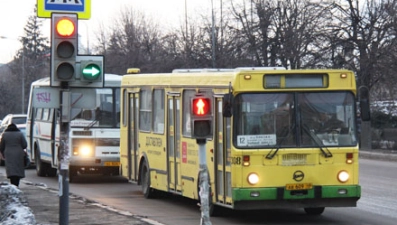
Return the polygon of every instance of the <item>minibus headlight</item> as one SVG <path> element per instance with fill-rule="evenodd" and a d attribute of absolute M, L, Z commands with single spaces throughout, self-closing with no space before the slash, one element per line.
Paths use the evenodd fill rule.
<path fill-rule="evenodd" d="M 344 183 L 348 181 L 349 179 L 349 173 L 346 171 L 341 171 L 339 172 L 337 177 L 340 182 Z"/>
<path fill-rule="evenodd" d="M 252 185 L 254 185 L 258 183 L 259 181 L 259 176 L 255 173 L 250 173 L 247 178 L 248 179 L 248 183 Z"/>
<path fill-rule="evenodd" d="M 93 147 L 90 145 L 81 145 L 74 149 L 73 154 L 75 156 L 83 156 L 87 157 L 88 156 L 92 156 L 93 154 Z"/>
<path fill-rule="evenodd" d="M 80 155 L 84 156 L 88 156 L 92 155 L 92 146 L 86 145 L 84 145 L 79 148 Z"/>

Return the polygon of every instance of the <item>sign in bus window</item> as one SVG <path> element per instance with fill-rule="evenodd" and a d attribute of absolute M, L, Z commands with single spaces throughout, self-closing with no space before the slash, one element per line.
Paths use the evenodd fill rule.
<path fill-rule="evenodd" d="M 276 143 L 276 135 L 274 134 L 270 134 L 266 135 L 238 135 L 237 138 L 237 145 L 240 147 L 247 147 L 264 146 L 268 146 L 275 145 Z"/>
<path fill-rule="evenodd" d="M 264 77 L 264 87 L 267 88 L 322 88 L 327 87 L 328 84 L 327 79 L 328 78 L 327 74 L 314 74 L 309 74 L 266 74 Z"/>
<path fill-rule="evenodd" d="M 266 75 L 264 80 L 265 82 L 265 88 L 280 88 L 281 86 L 281 76 L 279 75 Z"/>
<path fill-rule="evenodd" d="M 322 74 L 317 74 L 309 76 L 305 75 L 299 75 L 301 74 L 297 75 L 291 75 L 285 76 L 285 87 L 288 88 L 320 88 L 324 87 L 324 83 L 323 81 L 324 75 Z"/>

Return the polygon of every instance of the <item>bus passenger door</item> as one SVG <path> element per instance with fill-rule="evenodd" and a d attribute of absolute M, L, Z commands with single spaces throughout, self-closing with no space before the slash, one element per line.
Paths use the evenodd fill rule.
<path fill-rule="evenodd" d="M 225 204 L 227 203 L 232 204 L 231 187 L 231 164 L 230 160 L 231 148 L 231 118 L 224 118 L 222 114 L 222 98 L 216 98 L 215 111 L 215 118 L 214 122 L 216 123 L 216 131 L 214 143 L 216 155 L 215 160 L 216 173 L 215 176 L 215 191 L 216 201 Z"/>
<path fill-rule="evenodd" d="M 138 149 L 137 145 L 138 133 L 137 134 L 138 108 L 139 98 L 138 93 L 130 93 L 129 96 L 128 106 L 129 110 L 128 121 L 128 150 L 129 148 L 128 155 L 128 179 L 131 181 L 137 181 L 138 179 L 138 167 L 137 169 L 138 164 L 137 159 L 138 155 L 137 151 Z"/>
<path fill-rule="evenodd" d="M 58 153 L 59 151 L 57 146 L 59 146 L 59 140 L 58 142 L 56 138 L 57 136 L 57 132 L 60 132 L 59 121 L 59 113 L 56 109 L 52 108 L 50 109 L 49 110 L 49 117 L 47 122 L 51 124 L 51 140 L 53 140 L 51 144 L 52 160 L 53 164 L 53 168 L 58 168 Z"/>
<path fill-rule="evenodd" d="M 167 108 L 168 113 L 167 120 L 167 155 L 168 163 L 167 161 L 168 181 L 168 187 L 170 192 L 181 193 L 181 175 L 180 170 L 181 166 L 180 149 L 180 111 L 181 107 L 180 102 L 180 93 L 175 94 L 175 93 L 172 94 L 168 93 Z"/>

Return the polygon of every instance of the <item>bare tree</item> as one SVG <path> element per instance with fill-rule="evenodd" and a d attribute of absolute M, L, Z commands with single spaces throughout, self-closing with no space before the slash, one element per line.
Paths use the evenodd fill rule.
<path fill-rule="evenodd" d="M 275 49 L 273 47 L 278 44 L 274 41 L 275 35 L 271 32 L 272 19 L 274 15 L 274 5 L 272 1 L 258 1 L 252 0 L 248 2 L 249 6 L 246 5 L 248 1 L 244 1 L 242 5 L 232 5 L 231 9 L 235 19 L 238 23 L 233 27 L 240 40 L 245 40 L 246 45 L 241 47 L 247 51 L 248 57 L 252 60 L 253 64 L 252 66 L 275 66 L 276 60 L 270 52 Z"/>
<path fill-rule="evenodd" d="M 324 4 L 306 0 L 302 1 L 298 0 L 278 1 L 251 0 L 249 1 L 244 1 L 242 6 L 234 6 L 232 11 L 241 28 L 237 27 L 235 28 L 241 32 L 241 38 L 246 37 L 247 49 L 258 66 L 275 66 L 280 65 L 293 68 L 314 67 L 321 61 L 321 56 L 318 52 L 319 47 L 318 38 L 322 35 L 324 24 L 326 21 L 327 9 Z"/>
<path fill-rule="evenodd" d="M 329 18 L 327 15 L 329 15 L 328 10 L 322 2 L 294 0 L 290 0 L 288 1 L 278 1 L 274 16 L 273 32 L 275 33 L 274 43 L 271 47 L 277 49 L 272 51 L 278 56 L 282 66 L 294 69 L 313 67 L 317 67 L 321 62 L 320 47 L 318 41 L 325 31 L 323 28 Z"/>
<path fill-rule="evenodd" d="M 36 5 L 31 16 L 29 16 L 25 28 L 24 26 L 25 35 L 20 38 L 23 46 L 18 52 L 13 61 L 8 65 L 11 70 L 11 74 L 12 74 L 6 82 L 14 87 L 21 87 L 19 88 L 14 88 L 10 90 L 13 96 L 19 96 L 19 99 L 22 99 L 22 93 L 24 93 L 23 97 L 24 101 L 23 105 L 25 106 L 23 110 L 26 111 L 30 87 L 31 83 L 37 79 L 49 76 L 49 56 L 50 48 L 48 39 L 42 35 L 41 30 L 43 20 L 37 17 L 37 7 Z M 17 112 L 21 112 L 22 104 L 20 101 L 9 101 L 7 107 L 4 107 L 8 110 L 18 108 Z M 16 113 L 16 111 L 11 111 L 8 113 Z M 18 106 L 14 106 L 15 103 Z"/>
<path fill-rule="evenodd" d="M 384 0 L 380 1 L 374 0 L 368 0 L 363 4 L 359 4 L 358 0 L 346 0 L 337 5 L 335 2 L 335 8 L 334 19 L 340 22 L 333 27 L 334 36 L 338 37 L 333 48 L 335 49 L 339 48 L 342 51 L 339 59 L 343 64 L 356 71 L 358 84 L 366 86 L 370 89 L 379 82 L 383 80 L 389 74 L 395 74 L 389 68 L 396 68 L 396 56 L 391 49 L 396 49 L 396 12 L 397 0 Z"/>
<path fill-rule="evenodd" d="M 98 39 L 100 52 L 105 55 L 105 71 L 109 73 L 124 74 L 129 67 L 138 67 L 144 72 L 158 72 L 162 66 L 159 62 L 163 62 L 162 58 L 164 51 L 161 44 L 163 34 L 161 33 L 158 25 L 142 13 L 131 8 L 125 8 L 121 10 L 120 15 L 113 23 L 111 28 L 109 28 L 110 35 L 106 36 L 106 32 L 102 31 Z"/>
<path fill-rule="evenodd" d="M 2 95 L 0 99 L 0 119 L 1 119 L 6 115 L 10 113 L 20 113 L 21 109 L 21 106 L 20 101 L 16 101 L 20 99 L 21 99 L 20 82 L 19 80 L 18 82 L 18 77 L 14 74 L 12 72 L 9 64 L 5 64 L 0 67 L 0 73 L 2 77 L 0 84 L 0 88 Z"/>

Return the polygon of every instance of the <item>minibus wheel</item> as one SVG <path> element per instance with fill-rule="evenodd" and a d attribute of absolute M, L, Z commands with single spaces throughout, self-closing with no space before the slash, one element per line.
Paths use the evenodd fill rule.
<path fill-rule="evenodd" d="M 44 164 L 41 160 L 40 155 L 40 151 L 41 150 L 37 149 L 35 151 L 35 158 L 36 170 L 36 174 L 40 177 L 45 177 L 46 175 L 46 169 Z"/>

